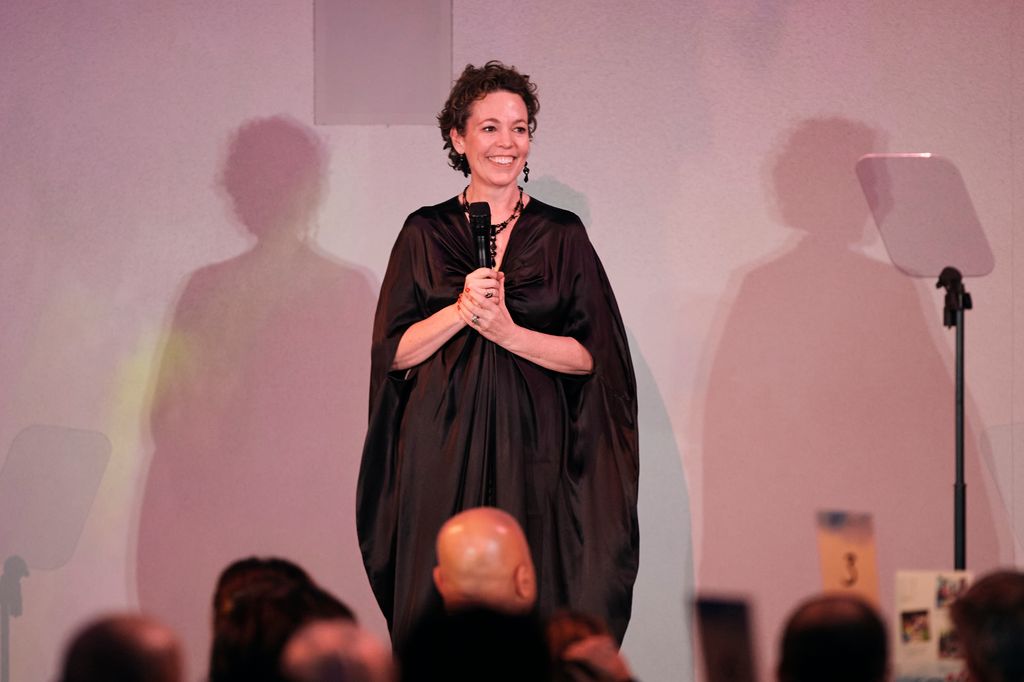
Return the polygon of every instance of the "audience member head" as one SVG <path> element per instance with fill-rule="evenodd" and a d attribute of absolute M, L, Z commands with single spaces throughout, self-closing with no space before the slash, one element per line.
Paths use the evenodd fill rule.
<path fill-rule="evenodd" d="M 872 607 L 861 599 L 846 595 L 828 594 L 812 598 L 799 605 L 788 620 L 782 637 L 778 678 L 782 682 L 807 682 L 825 680 L 840 682 L 882 682 L 888 674 L 888 647 L 886 631 L 883 621 Z"/>
<path fill-rule="evenodd" d="M 269 585 L 280 585 L 286 582 L 294 584 L 310 584 L 312 580 L 303 568 L 285 559 L 273 558 L 248 557 L 234 562 L 227 566 L 219 576 L 214 593 L 213 604 L 214 620 L 230 611 L 231 604 L 238 596 L 265 589 Z"/>
<path fill-rule="evenodd" d="M 535 572 L 528 544 L 521 528 L 512 516 L 503 511 L 488 507 L 480 507 L 461 512 L 447 521 L 439 532 L 436 545 L 438 562 L 433 575 L 435 584 L 448 610 L 478 605 L 512 613 L 522 613 L 532 609 L 536 601 L 537 590 Z"/>
<path fill-rule="evenodd" d="M 351 621 L 334 619 L 315 621 L 304 626 L 289 640 L 282 655 L 282 669 L 286 678 L 291 682 L 395 682 L 396 674 L 390 650 L 375 637 Z"/>
<path fill-rule="evenodd" d="M 1010 570 L 1003 570 L 986 575 L 975 583 L 952 604 L 951 615 L 963 648 L 970 678 L 977 682 L 1011 682 L 1024 680 L 1024 573 Z"/>
<path fill-rule="evenodd" d="M 617 682 L 632 679 L 631 672 L 606 624 L 598 618 L 570 610 L 562 609 L 552 614 L 547 623 L 546 634 L 553 670 L 553 679 L 557 682 L 582 682 L 586 681 Z"/>
<path fill-rule="evenodd" d="M 534 613 L 511 613 L 484 608 L 466 607 L 447 613 L 429 613 L 420 619 L 401 646 L 399 660 L 402 682 L 432 682 L 439 679 L 448 682 L 476 682 L 480 680 L 503 682 L 550 681 L 550 662 L 542 627 Z"/>
<path fill-rule="evenodd" d="M 286 560 L 249 558 L 232 564 L 221 574 L 214 597 L 214 629 L 210 660 L 209 682 L 231 682 L 244 680 L 250 682 L 282 680 L 278 666 L 281 653 L 288 639 L 305 623 L 319 619 L 334 619 L 355 620 L 351 610 L 331 594 L 316 585 L 302 569 Z"/>
<path fill-rule="evenodd" d="M 178 638 L 169 628 L 147 617 L 133 614 L 122 614 L 103 617 L 88 624 L 75 635 L 65 653 L 60 682 L 106 682 L 113 679 L 122 682 L 180 682 L 182 678 L 182 652 Z"/>

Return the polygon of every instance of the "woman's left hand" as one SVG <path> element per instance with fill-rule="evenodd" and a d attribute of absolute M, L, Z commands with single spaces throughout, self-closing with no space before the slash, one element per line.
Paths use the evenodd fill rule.
<path fill-rule="evenodd" d="M 504 273 L 498 272 L 498 288 L 495 295 L 489 299 L 473 295 L 471 291 L 464 291 L 459 300 L 458 310 L 467 324 L 487 339 L 502 346 L 506 346 L 509 340 L 515 333 L 518 327 L 512 319 L 505 305 Z"/>

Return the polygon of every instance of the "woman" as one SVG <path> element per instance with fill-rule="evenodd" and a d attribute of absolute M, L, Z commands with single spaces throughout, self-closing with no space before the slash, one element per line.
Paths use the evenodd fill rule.
<path fill-rule="evenodd" d="M 605 618 L 620 641 L 627 625 L 638 558 L 636 503 L 638 469 L 635 382 L 625 334 L 611 288 L 581 222 L 574 214 L 543 204 L 516 185 L 521 172 L 528 180 L 527 160 L 538 108 L 534 84 L 514 69 L 493 61 L 480 68 L 466 66 L 438 119 L 452 167 L 471 178 L 459 196 L 411 214 L 397 238 L 381 290 L 373 332 L 370 420 L 357 491 L 357 523 L 364 564 L 394 640 L 401 641 L 419 613 L 441 605 L 431 582 L 436 533 L 447 518 L 468 507 L 494 505 L 514 515 L 527 533 L 537 570 L 539 606 L 543 614 L 563 604 Z M 495 268 L 480 268 L 467 216 L 469 202 L 487 201 L 495 223 L 491 246 Z"/>

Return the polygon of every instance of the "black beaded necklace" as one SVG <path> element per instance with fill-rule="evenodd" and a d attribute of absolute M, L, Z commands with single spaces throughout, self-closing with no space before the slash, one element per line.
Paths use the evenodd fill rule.
<path fill-rule="evenodd" d="M 521 213 L 524 207 L 523 198 L 523 190 L 522 186 L 518 186 L 519 193 L 517 202 L 511 215 L 504 221 L 500 223 L 491 225 L 492 231 L 490 241 L 490 250 L 492 261 L 496 262 L 497 258 L 497 235 L 507 228 L 511 222 L 517 218 Z M 469 214 L 469 203 L 467 198 L 468 184 L 461 194 L 461 205 L 468 218 Z"/>

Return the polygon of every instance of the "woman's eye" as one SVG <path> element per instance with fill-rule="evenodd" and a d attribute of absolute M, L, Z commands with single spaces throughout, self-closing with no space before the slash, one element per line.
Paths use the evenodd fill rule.
<path fill-rule="evenodd" d="M 514 131 L 519 134 L 524 134 L 528 131 L 527 130 L 524 126 L 519 126 L 515 128 L 514 127 Z"/>
<path fill-rule="evenodd" d="M 484 126 L 482 130 L 485 132 L 494 132 L 496 128 L 495 127 L 495 126 L 490 125 L 488 126 Z"/>

